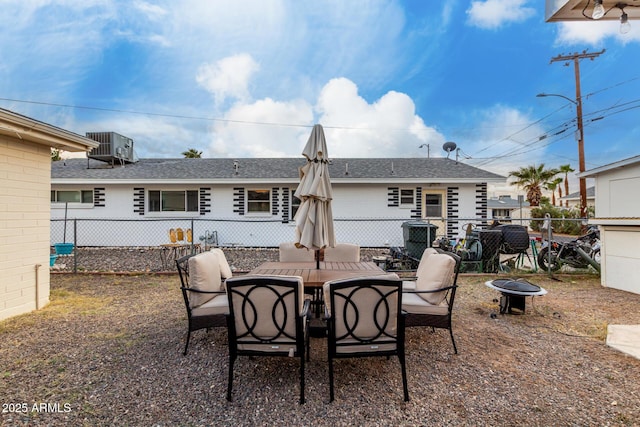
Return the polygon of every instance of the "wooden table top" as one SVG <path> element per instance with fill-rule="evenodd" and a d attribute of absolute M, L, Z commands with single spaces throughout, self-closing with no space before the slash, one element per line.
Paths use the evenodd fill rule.
<path fill-rule="evenodd" d="M 389 274 L 372 262 L 321 262 L 318 269 L 315 262 L 267 262 L 262 264 L 249 272 L 248 274 L 259 275 L 288 275 L 301 276 L 306 287 L 321 287 L 326 281 L 351 278 L 365 276 L 375 276 Z"/>

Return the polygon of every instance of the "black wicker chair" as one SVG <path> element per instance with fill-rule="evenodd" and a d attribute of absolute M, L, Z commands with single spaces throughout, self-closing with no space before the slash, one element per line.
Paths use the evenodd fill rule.
<path fill-rule="evenodd" d="M 176 260 L 176 265 L 181 282 L 181 289 L 188 316 L 188 330 L 183 354 L 187 355 L 191 332 L 205 328 L 222 327 L 226 326 L 226 315 L 228 311 L 228 300 L 225 292 L 222 288 L 222 278 L 220 268 L 221 261 L 217 253 L 207 251 L 202 253 L 187 255 Z"/>
<path fill-rule="evenodd" d="M 228 295 L 229 313 L 227 317 L 229 348 L 229 364 L 227 400 L 232 401 L 233 374 L 234 364 L 238 356 L 267 356 L 296 357 L 300 358 L 300 404 L 304 403 L 305 373 L 305 354 L 309 360 L 309 309 L 310 301 L 304 299 L 304 286 L 302 278 L 297 276 L 245 276 L 228 279 L 226 285 Z"/>
<path fill-rule="evenodd" d="M 404 317 L 401 309 L 402 291 L 402 282 L 394 274 L 389 276 L 365 277 L 332 281 L 324 284 L 325 304 L 328 329 L 328 351 L 330 394 L 330 401 L 334 401 L 334 359 L 339 358 L 382 356 L 398 356 L 401 367 L 404 397 L 405 402 L 409 400 L 405 358 L 405 349 Z"/>
<path fill-rule="evenodd" d="M 437 251 L 440 253 L 430 255 L 421 273 L 417 278 L 415 287 L 405 285 L 402 308 L 406 315 L 406 327 L 425 326 L 435 328 L 448 329 L 454 349 L 455 354 L 458 353 L 452 329 L 452 315 L 457 285 L 457 280 L 462 258 L 451 252 Z M 453 258 L 453 263 L 449 261 L 447 257 Z"/>

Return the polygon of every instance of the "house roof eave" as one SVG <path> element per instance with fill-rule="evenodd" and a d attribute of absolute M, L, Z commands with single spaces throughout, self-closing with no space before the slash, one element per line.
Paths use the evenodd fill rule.
<path fill-rule="evenodd" d="M 78 152 L 87 152 L 99 146 L 98 142 L 92 140 L 77 134 L 45 123 L 13 112 L 5 109 L 0 108 L 0 134 L 26 141 L 49 146 L 50 147 L 67 151 Z"/>

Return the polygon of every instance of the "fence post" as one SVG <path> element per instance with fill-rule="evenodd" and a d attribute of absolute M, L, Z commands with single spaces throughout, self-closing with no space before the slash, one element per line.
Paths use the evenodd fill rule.
<path fill-rule="evenodd" d="M 192 223 L 190 224 L 191 230 L 191 235 L 190 250 L 191 254 L 194 254 L 195 252 L 195 246 L 194 242 L 195 238 L 194 219 L 192 217 L 190 221 Z"/>
<path fill-rule="evenodd" d="M 73 222 L 74 226 L 74 253 L 73 257 L 74 261 L 74 268 L 73 270 L 74 274 L 77 274 L 77 253 L 78 249 L 77 242 L 77 218 L 74 218 Z"/>
<path fill-rule="evenodd" d="M 548 244 L 547 251 L 548 260 L 547 267 L 549 277 L 552 278 L 551 260 L 552 258 L 552 223 L 550 214 L 546 212 L 545 217 L 545 222 L 547 226 L 547 240 Z"/>

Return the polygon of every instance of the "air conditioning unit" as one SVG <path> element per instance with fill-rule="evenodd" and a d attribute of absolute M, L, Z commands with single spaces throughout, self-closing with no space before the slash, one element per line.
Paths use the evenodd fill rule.
<path fill-rule="evenodd" d="M 90 151 L 87 156 L 89 158 L 110 163 L 133 163 L 137 161 L 134 151 L 133 143 L 132 139 L 114 132 L 87 132 L 85 137 L 99 142 L 99 146 Z"/>

